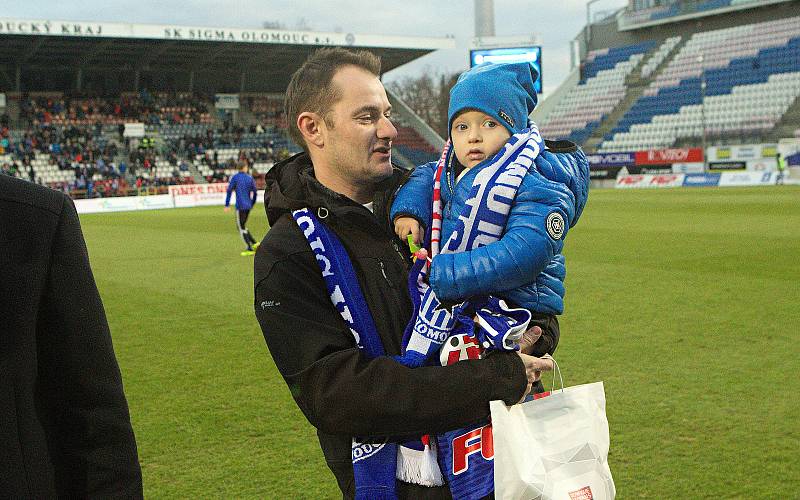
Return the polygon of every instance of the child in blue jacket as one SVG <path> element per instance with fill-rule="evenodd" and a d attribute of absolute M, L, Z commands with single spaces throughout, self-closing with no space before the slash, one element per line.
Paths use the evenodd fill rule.
<path fill-rule="evenodd" d="M 530 311 L 536 316 L 561 314 L 563 310 L 565 267 L 562 251 L 564 239 L 569 229 L 576 224 L 586 202 L 589 182 L 588 162 L 583 152 L 573 143 L 566 141 L 545 141 L 545 147 L 523 179 L 512 205 L 502 237 L 494 242 L 471 251 L 439 254 L 433 258 L 428 280 L 436 296 L 442 301 L 459 302 L 478 295 L 496 295 Z M 493 64 L 484 63 L 465 72 L 451 90 L 448 114 L 449 136 L 454 152 L 441 174 L 442 244 L 447 241 L 453 231 L 479 171 L 490 163 L 512 135 L 528 128 L 528 117 L 538 101 L 534 85 L 537 71 L 529 63 Z M 391 212 L 397 235 L 403 240 L 409 233 L 418 245 L 432 220 L 432 201 L 437 162 L 418 166 L 395 198 Z M 550 339 L 547 351 L 552 352 L 558 339 Z"/>

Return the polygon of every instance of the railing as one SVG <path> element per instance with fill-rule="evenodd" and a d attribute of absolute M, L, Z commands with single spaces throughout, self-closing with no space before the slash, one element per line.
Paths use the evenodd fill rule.
<path fill-rule="evenodd" d="M 618 29 L 622 31 L 682 20 L 692 19 L 725 12 L 747 9 L 760 6 L 786 2 L 790 0 L 690 0 L 688 1 L 677 1 L 670 5 L 635 11 L 624 9 L 617 16 Z"/>

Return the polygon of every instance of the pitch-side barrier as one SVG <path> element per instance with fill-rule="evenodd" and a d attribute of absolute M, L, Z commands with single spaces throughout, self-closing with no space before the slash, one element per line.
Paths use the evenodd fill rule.
<path fill-rule="evenodd" d="M 73 200 L 79 214 L 113 212 L 132 211 L 205 206 L 220 206 L 224 205 L 227 187 L 227 183 L 213 183 L 215 184 L 183 185 L 169 186 L 169 193 L 161 195 L 115 197 Z M 264 191 L 260 189 L 257 200 L 263 201 Z M 235 191 L 231 199 L 231 205 L 235 203 Z"/>

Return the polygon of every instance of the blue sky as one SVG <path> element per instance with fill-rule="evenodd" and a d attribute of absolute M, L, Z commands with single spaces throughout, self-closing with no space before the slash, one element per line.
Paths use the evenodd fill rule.
<path fill-rule="evenodd" d="M 390 80 L 427 71 L 459 71 L 467 68 L 469 43 L 474 34 L 473 2 L 469 0 L 446 0 L 434 1 L 414 0 L 392 1 L 324 0 L 228 1 L 192 0 L 185 1 L 143 0 L 121 2 L 102 0 L 83 0 L 79 2 L 41 0 L 26 2 L 10 2 L 3 6 L 2 17 L 15 18 L 189 25 L 240 28 L 260 28 L 263 21 L 279 21 L 289 29 L 295 29 L 301 20 L 316 31 L 341 31 L 354 33 L 417 36 L 454 36 L 458 48 L 439 51 L 424 57 L 387 75 Z M 531 0 L 527 1 L 495 0 L 495 35 L 539 35 L 543 49 L 543 66 L 545 93 L 556 88 L 569 72 L 569 43 L 585 24 L 587 0 Z M 626 0 L 600 0 L 591 7 L 593 11 L 609 10 L 626 4 Z"/>

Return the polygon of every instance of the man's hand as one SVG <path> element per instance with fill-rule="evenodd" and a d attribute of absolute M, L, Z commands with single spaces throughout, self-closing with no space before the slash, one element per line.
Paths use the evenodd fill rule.
<path fill-rule="evenodd" d="M 541 378 L 541 371 L 552 371 L 554 367 L 552 359 L 548 357 L 546 358 L 538 358 L 524 354 L 518 351 L 518 354 L 524 363 L 526 371 L 526 375 L 528 382 L 525 391 L 520 400 L 521 403 L 532 390 L 532 385 Z"/>
<path fill-rule="evenodd" d="M 526 331 L 519 342 L 520 348 L 520 352 L 530 355 L 533 351 L 533 347 L 535 343 L 539 340 L 543 333 L 542 329 L 538 326 L 533 326 Z"/>
<path fill-rule="evenodd" d="M 230 207 L 229 206 L 225 206 L 224 209 L 225 212 L 229 212 L 230 211 Z"/>
<path fill-rule="evenodd" d="M 412 217 L 406 217 L 397 217 L 394 222 L 395 232 L 401 240 L 405 241 L 407 235 L 411 234 L 415 245 L 419 246 L 421 243 L 421 228 L 419 222 Z"/>

